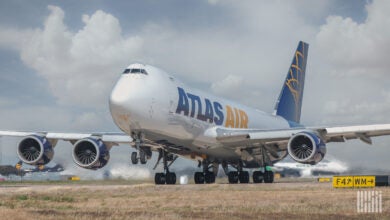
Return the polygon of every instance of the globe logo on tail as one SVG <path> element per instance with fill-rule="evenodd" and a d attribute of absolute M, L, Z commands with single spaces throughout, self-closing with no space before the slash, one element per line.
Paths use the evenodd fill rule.
<path fill-rule="evenodd" d="M 304 56 L 300 51 L 296 51 L 295 54 L 293 63 L 290 68 L 289 71 L 289 76 L 286 81 L 286 85 L 293 96 L 295 103 L 295 109 L 299 109 L 300 105 L 301 96 L 302 84 L 300 83 L 303 79 L 304 75 L 304 73 L 301 67 L 303 65 L 301 61 L 299 60 L 303 61 L 304 60 Z M 296 111 L 296 118 L 298 118 L 299 113 L 300 112 Z"/>

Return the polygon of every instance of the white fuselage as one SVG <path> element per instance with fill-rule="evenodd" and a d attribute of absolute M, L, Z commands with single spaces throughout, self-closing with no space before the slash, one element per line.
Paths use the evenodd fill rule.
<path fill-rule="evenodd" d="M 226 149 L 216 140 L 205 135 L 205 131 L 212 127 L 219 126 L 237 128 L 261 129 L 268 130 L 289 128 L 289 123 L 281 117 L 268 114 L 252 108 L 190 88 L 167 73 L 151 65 L 132 64 L 125 70 L 143 69 L 145 73 L 124 73 L 120 78 L 113 89 L 109 100 L 111 113 L 114 121 L 121 130 L 130 135 L 141 132 L 147 140 L 159 143 L 167 143 L 186 150 L 177 152 L 184 156 L 194 153 L 223 158 L 233 158 L 238 156 L 233 150 Z"/>

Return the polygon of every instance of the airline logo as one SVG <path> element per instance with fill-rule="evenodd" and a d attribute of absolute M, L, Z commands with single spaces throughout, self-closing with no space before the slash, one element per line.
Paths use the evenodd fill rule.
<path fill-rule="evenodd" d="M 222 125 L 226 127 L 239 128 L 248 128 L 248 124 L 249 120 L 247 115 L 245 111 L 241 109 L 232 107 L 228 105 L 223 106 L 223 105 L 216 101 L 211 101 L 207 98 L 202 98 L 194 94 L 188 93 L 182 88 L 178 87 L 178 93 L 179 97 L 178 104 L 176 111 L 177 114 L 182 114 L 189 117 L 213 124 Z"/>

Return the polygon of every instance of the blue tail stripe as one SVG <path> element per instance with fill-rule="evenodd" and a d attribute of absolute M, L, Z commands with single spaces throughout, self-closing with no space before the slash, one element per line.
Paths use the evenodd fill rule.
<path fill-rule="evenodd" d="M 300 123 L 301 111 L 303 92 L 304 90 L 305 74 L 308 52 L 308 44 L 304 42 L 300 41 L 296 50 L 294 56 L 281 92 L 278 100 L 275 107 L 276 115 L 282 116 L 284 118 L 288 121 L 298 124 Z"/>

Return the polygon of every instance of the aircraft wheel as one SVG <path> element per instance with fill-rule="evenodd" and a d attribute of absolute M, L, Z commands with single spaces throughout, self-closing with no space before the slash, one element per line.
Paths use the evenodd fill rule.
<path fill-rule="evenodd" d="M 131 155 L 131 160 L 132 164 L 137 164 L 138 163 L 137 152 L 132 152 Z"/>
<path fill-rule="evenodd" d="M 142 150 L 141 149 L 139 153 L 140 155 L 140 163 L 142 164 L 146 164 L 147 160 L 146 159 L 146 155 L 144 151 Z"/>
<path fill-rule="evenodd" d="M 274 173 L 271 171 L 265 171 L 264 176 L 264 182 L 267 183 L 273 183 L 274 181 Z"/>
<path fill-rule="evenodd" d="M 243 172 L 240 172 L 238 177 L 239 177 L 240 184 L 241 183 L 249 183 L 249 172 L 245 171 L 241 171 Z"/>
<path fill-rule="evenodd" d="M 215 181 L 215 176 L 213 172 L 206 172 L 204 176 L 205 180 L 205 181 L 207 184 L 214 183 Z"/>
<path fill-rule="evenodd" d="M 172 172 L 170 172 L 166 174 L 166 184 L 168 184 L 172 185 L 176 184 L 176 174 Z"/>
<path fill-rule="evenodd" d="M 230 185 L 231 184 L 237 184 L 239 179 L 238 176 L 238 172 L 234 171 L 230 171 L 232 172 L 229 172 L 228 177 Z"/>
<path fill-rule="evenodd" d="M 166 175 L 163 173 L 156 173 L 155 176 L 155 184 L 158 185 L 162 185 L 166 183 Z"/>
<path fill-rule="evenodd" d="M 263 172 L 259 171 L 254 171 L 253 174 L 253 182 L 256 183 L 262 183 L 264 179 L 264 176 Z"/>
<path fill-rule="evenodd" d="M 205 175 L 201 172 L 195 172 L 194 177 L 195 184 L 203 184 L 205 181 Z"/>

